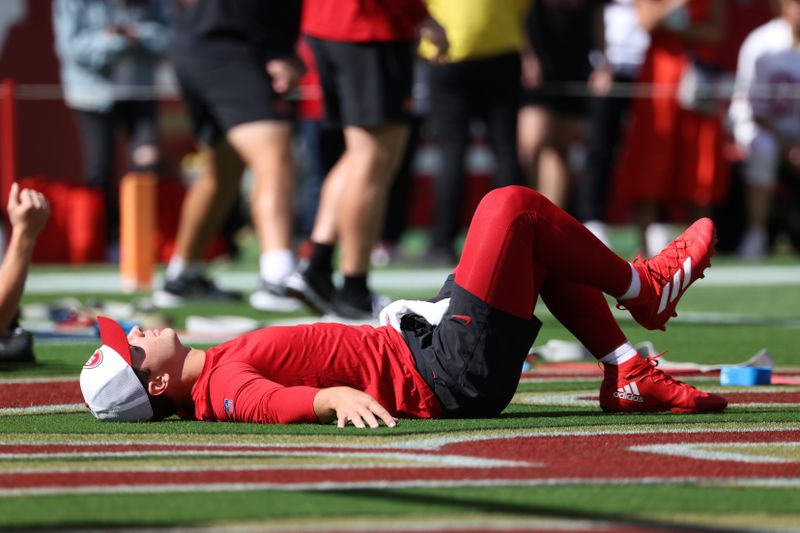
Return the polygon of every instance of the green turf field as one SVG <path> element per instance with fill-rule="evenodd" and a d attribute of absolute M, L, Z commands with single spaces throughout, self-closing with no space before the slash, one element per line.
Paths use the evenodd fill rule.
<path fill-rule="evenodd" d="M 99 423 L 86 411 L 0 416 L 0 528 L 231 526 L 261 530 L 339 531 L 432 530 L 482 531 L 487 530 L 707 530 L 800 531 L 800 400 L 800 386 L 771 387 L 760 391 L 787 395 L 788 400 L 752 400 L 752 389 L 734 389 L 741 397 L 724 413 L 709 415 L 604 415 L 590 399 L 600 381 L 590 376 L 524 380 L 513 403 L 500 418 L 488 420 L 401 421 L 397 428 L 372 430 L 311 425 L 255 426 L 170 420 L 142 425 Z M 736 364 L 766 347 L 780 369 L 800 368 L 800 283 L 792 277 L 800 263 L 785 257 L 758 268 L 722 258 L 706 281 L 697 283 L 681 301 L 679 313 L 666 332 L 645 332 L 619 311 L 622 326 L 633 342 L 649 340 L 671 361 Z M 38 364 L 1 365 L 0 381 L 75 378 L 96 345 L 90 341 L 37 341 Z M 422 280 L 431 272 L 391 268 L 380 272 L 375 286 L 393 297 L 423 297 L 434 292 L 426 280 L 417 287 L 402 281 L 407 274 Z M 268 322 L 286 317 L 256 312 L 243 305 L 195 306 L 168 312 L 174 324 L 182 328 L 188 315 L 244 315 Z M 114 273 L 103 266 L 89 272 L 69 271 L 85 288 L 69 292 L 85 302 L 94 298 L 124 300 L 140 298 L 99 288 L 103 277 Z M 64 289 L 47 290 L 47 277 L 63 269 L 35 268 L 25 303 L 50 302 L 65 296 Z M 544 326 L 537 342 L 572 337 L 542 308 Z M 720 387 L 716 376 L 689 376 L 687 382 L 724 394 L 733 390 Z M 725 436 L 725 442 L 694 442 L 707 431 Z M 662 441 L 674 451 L 660 456 L 645 446 Z M 220 267 L 224 279 L 247 268 Z M 547 399 L 550 395 L 578 397 L 575 403 Z M 255 283 L 255 272 L 250 278 L 230 278 L 232 283 Z M 212 446 L 189 453 L 187 446 Z M 57 489 L 77 484 L 81 490 Z M 620 468 L 626 475 L 611 479 Z M 27 475 L 31 486 L 20 487 Z"/>

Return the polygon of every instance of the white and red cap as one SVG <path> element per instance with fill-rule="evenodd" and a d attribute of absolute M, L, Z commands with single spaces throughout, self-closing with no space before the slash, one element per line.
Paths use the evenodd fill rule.
<path fill-rule="evenodd" d="M 127 337 L 122 327 L 115 321 L 106 317 L 98 317 L 98 323 L 102 344 L 84 365 L 80 375 L 80 385 L 85 402 L 95 417 L 101 420 L 129 422 L 146 421 L 153 417 L 153 411 L 146 390 L 134 372 L 131 365 L 130 348 Z"/>

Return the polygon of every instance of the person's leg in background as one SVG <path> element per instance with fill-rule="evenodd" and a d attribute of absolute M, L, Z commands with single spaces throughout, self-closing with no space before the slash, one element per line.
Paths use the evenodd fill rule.
<path fill-rule="evenodd" d="M 416 115 L 412 120 L 409 129 L 408 139 L 399 165 L 388 195 L 388 203 L 386 207 L 386 214 L 378 244 L 373 249 L 371 256 L 371 262 L 373 266 L 385 266 L 397 256 L 401 238 L 407 227 L 408 210 L 413 186 L 415 154 L 419 143 L 423 119 Z"/>
<path fill-rule="evenodd" d="M 738 249 L 739 256 L 748 259 L 758 259 L 767 254 L 769 246 L 768 231 L 768 226 L 775 186 L 777 179 L 780 157 L 780 148 L 777 141 L 772 134 L 760 128 L 749 145 L 743 168 L 743 174 L 745 185 L 746 229 Z"/>
<path fill-rule="evenodd" d="M 345 128 L 345 151 L 326 177 L 322 188 L 318 212 L 311 238 L 313 245 L 312 256 L 299 281 L 296 275 L 290 285 L 308 305 L 323 313 L 331 311 L 334 297 L 342 299 L 336 312 L 352 315 L 372 313 L 372 295 L 367 284 L 370 254 L 382 226 L 387 193 L 406 141 L 408 126 L 396 124 L 368 129 L 351 126 Z M 334 296 L 331 278 L 333 249 L 337 241 L 341 247 L 339 265 L 344 281 L 343 287 Z M 296 285 L 301 280 L 303 285 L 314 284 L 315 299 L 309 296 L 307 287 Z"/>
<path fill-rule="evenodd" d="M 124 117 L 129 133 L 128 165 L 130 170 L 137 172 L 152 172 L 158 174 L 160 170 L 161 158 L 161 151 L 159 147 L 158 120 L 158 103 L 153 101 L 132 101 L 124 103 L 125 108 Z"/>
<path fill-rule="evenodd" d="M 287 296 L 283 287 L 284 280 L 294 271 L 296 266 L 292 246 L 292 233 L 295 165 L 292 143 L 293 127 L 289 121 L 273 120 L 264 120 L 237 125 L 228 131 L 227 138 L 253 174 L 254 180 L 251 202 L 251 216 L 258 237 L 260 248 L 259 268 L 261 288 L 250 296 L 250 304 L 257 309 L 279 311 L 293 311 L 299 309 L 298 302 Z"/>
<path fill-rule="evenodd" d="M 192 119 L 197 139 L 203 144 L 207 163 L 204 171 L 191 187 L 182 206 L 175 251 L 167 268 L 165 289 L 153 295 L 157 305 L 168 306 L 191 299 L 238 300 L 240 295 L 217 288 L 203 273 L 202 256 L 205 248 L 222 225 L 240 190 L 241 175 L 246 164 L 254 174 L 253 218 L 264 254 L 260 260 L 262 286 L 255 298 L 259 308 L 273 310 L 296 309 L 295 303 L 280 293 L 280 281 L 294 269 L 294 259 L 290 247 L 293 210 L 292 199 L 294 179 L 291 149 L 291 125 L 294 109 L 274 88 L 272 78 L 257 54 L 244 53 L 227 57 L 187 53 L 183 51 L 173 57 L 187 109 Z"/>
<path fill-rule="evenodd" d="M 549 309 L 604 365 L 605 376 L 601 389 L 601 407 L 608 411 L 663 411 L 699 412 L 721 410 L 728 404 L 723 398 L 703 393 L 660 372 L 650 360 L 641 357 L 627 340 L 614 319 L 603 296 L 603 292 L 630 304 L 652 289 L 650 281 L 640 270 L 613 253 L 576 220 L 534 191 L 521 187 L 508 187 L 490 192 L 479 205 L 467 236 L 461 259 L 455 271 L 455 283 L 493 308 L 523 320 L 531 319 L 540 292 Z M 685 235 L 690 242 L 696 237 L 703 241 L 700 246 L 690 245 L 699 255 L 697 264 L 707 266 L 712 234 L 690 235 L 691 228 Z M 658 305 L 657 297 L 650 305 Z M 691 280 L 701 275 L 695 272 Z"/>
<path fill-rule="evenodd" d="M 508 54 L 492 58 L 490 67 L 493 74 L 486 77 L 488 98 L 485 113 L 489 140 L 491 144 L 497 165 L 493 183 L 494 187 L 523 184 L 524 182 L 518 151 L 518 129 L 517 124 L 521 92 L 519 80 L 521 74 L 519 54 Z"/>
<path fill-rule="evenodd" d="M 370 266 L 370 254 L 383 225 L 387 195 L 404 149 L 408 134 L 408 125 L 392 124 L 377 128 L 366 129 L 353 126 L 345 127 L 345 151 L 346 171 L 337 175 L 347 177 L 347 185 L 336 189 L 340 195 L 338 200 L 337 229 L 340 247 L 339 269 L 344 279 L 344 284 L 341 290 L 341 304 L 347 306 L 338 310 L 348 312 L 350 307 L 354 307 L 354 311 L 372 309 L 372 296 L 367 286 L 366 279 Z"/>
<path fill-rule="evenodd" d="M 286 281 L 292 294 L 320 313 L 332 312 L 342 318 L 361 319 L 374 317 L 382 305 L 380 299 L 370 291 L 367 280 L 370 264 L 370 255 L 382 227 L 388 191 L 406 144 L 410 111 L 413 54 L 411 42 L 347 43 L 307 38 L 313 50 L 324 94 L 326 123 L 343 125 L 345 150 L 326 178 L 322 188 L 320 204 L 311 238 L 313 247 L 311 259 Z M 339 269 L 343 277 L 343 286 L 335 292 L 332 277 L 332 262 L 334 246 L 340 244 Z"/>
<path fill-rule="evenodd" d="M 426 255 L 426 263 L 452 266 L 457 260 L 453 242 L 458 232 L 461 212 L 463 205 L 465 185 L 465 158 L 470 140 L 470 120 L 472 115 L 473 89 L 472 84 L 477 65 L 477 61 L 463 61 L 450 64 L 432 65 L 430 78 L 431 108 L 429 116 L 434 138 L 440 149 L 442 163 L 434 182 L 434 208 L 430 247 Z"/>
<path fill-rule="evenodd" d="M 84 223 L 75 228 L 81 235 L 73 235 L 71 240 L 83 242 L 84 253 L 89 253 L 92 241 L 101 240 L 104 247 L 110 242 L 118 242 L 119 214 L 119 201 L 116 193 L 115 180 L 113 173 L 113 159 L 114 149 L 113 142 L 116 119 L 113 108 L 106 112 L 74 110 L 80 132 L 84 167 L 84 177 L 85 193 L 79 196 L 82 205 L 78 207 L 77 215 Z M 89 228 L 81 228 L 89 220 L 95 225 Z M 98 217 L 105 225 L 101 227 L 96 226 Z M 70 250 L 72 256 L 76 250 Z M 113 252 L 108 254 L 113 258 Z"/>
<path fill-rule="evenodd" d="M 610 245 L 606 224 L 606 211 L 616 155 L 621 133 L 623 120 L 630 103 L 630 98 L 616 95 L 593 95 L 589 101 L 589 111 L 587 129 L 587 141 L 586 164 L 580 180 L 575 189 L 576 213 L 579 219 L 606 245 Z M 631 80 L 618 78 L 617 81 L 629 82 Z"/>
<path fill-rule="evenodd" d="M 244 165 L 235 151 L 223 138 L 213 146 L 201 145 L 200 152 L 204 162 L 202 171 L 187 192 L 182 205 L 174 250 L 165 274 L 166 280 L 164 290 L 154 293 L 154 302 L 160 307 L 168 307 L 180 304 L 187 298 L 208 298 L 218 300 L 237 300 L 238 296 L 215 287 L 204 276 L 203 254 L 206 246 L 222 223 L 238 193 Z"/>
<path fill-rule="evenodd" d="M 541 153 L 550 128 L 552 118 L 550 113 L 540 102 L 524 101 L 519 111 L 517 124 L 518 154 L 521 167 L 526 184 L 533 189 L 538 188 Z"/>
<path fill-rule="evenodd" d="M 569 152 L 572 144 L 579 135 L 581 124 L 579 117 L 553 110 L 549 131 L 539 158 L 538 185 L 537 190 L 560 207 L 567 209 L 572 191 L 572 173 L 569 160 Z"/>

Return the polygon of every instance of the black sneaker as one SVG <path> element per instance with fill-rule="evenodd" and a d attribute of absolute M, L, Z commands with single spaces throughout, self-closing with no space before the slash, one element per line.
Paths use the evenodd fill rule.
<path fill-rule="evenodd" d="M 359 301 L 353 301 L 349 299 L 345 299 L 339 290 L 334 295 L 331 308 L 330 317 L 334 319 L 340 319 L 362 321 L 373 321 L 379 318 L 380 311 L 392 302 L 385 296 L 371 292 L 364 298 Z"/>
<path fill-rule="evenodd" d="M 296 271 L 286 278 L 285 283 L 286 288 L 289 295 L 301 301 L 314 311 L 321 315 L 331 312 L 331 303 L 334 290 L 334 285 L 331 277 L 318 275 L 313 272 L 305 265 L 301 265 Z"/>
<path fill-rule="evenodd" d="M 180 276 L 173 280 L 166 281 L 163 289 L 158 290 L 153 293 L 153 303 L 156 307 L 167 308 L 177 307 L 188 303 L 201 301 L 218 302 L 237 302 L 242 300 L 242 296 L 236 292 L 220 289 L 209 279 L 200 274 L 191 276 Z"/>
<path fill-rule="evenodd" d="M 33 350 L 33 336 L 31 332 L 18 327 L 16 327 L 5 334 L 0 336 L 0 362 L 35 362 L 35 356 Z"/>

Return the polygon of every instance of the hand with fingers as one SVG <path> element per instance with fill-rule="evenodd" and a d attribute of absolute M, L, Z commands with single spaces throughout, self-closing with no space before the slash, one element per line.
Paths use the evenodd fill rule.
<path fill-rule="evenodd" d="M 265 68 L 272 80 L 273 89 L 279 94 L 285 94 L 296 88 L 299 81 L 305 72 L 305 65 L 297 58 L 292 56 L 272 59 L 268 61 Z"/>
<path fill-rule="evenodd" d="M 379 427 L 379 420 L 383 421 L 388 427 L 393 427 L 397 424 L 397 420 L 369 394 L 349 387 L 332 387 L 320 390 L 314 398 L 314 409 L 320 421 L 326 423 L 337 419 L 337 426 L 342 428 L 348 423 L 352 423 L 355 427 L 362 428 L 368 427 L 375 428 Z"/>
<path fill-rule="evenodd" d="M 446 31 L 443 26 L 432 17 L 427 17 L 418 25 L 418 32 L 421 38 L 428 40 L 433 46 L 435 51 L 431 61 L 435 63 L 446 63 L 448 59 L 448 53 L 450 45 Z"/>
<path fill-rule="evenodd" d="M 7 206 L 7 211 L 13 232 L 26 239 L 34 240 L 45 226 L 49 215 L 49 206 L 43 194 L 31 189 L 21 189 L 17 183 L 13 183 L 10 190 Z"/>

